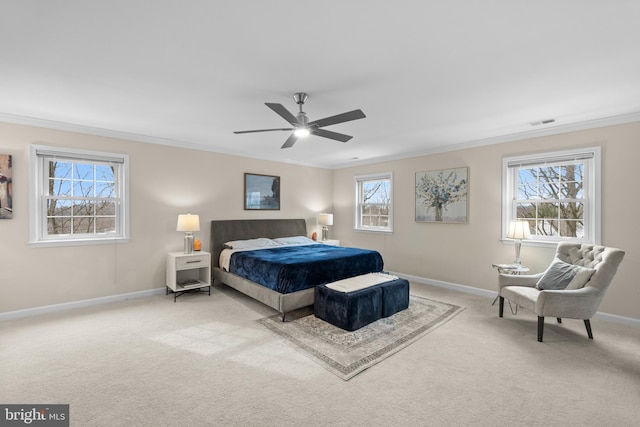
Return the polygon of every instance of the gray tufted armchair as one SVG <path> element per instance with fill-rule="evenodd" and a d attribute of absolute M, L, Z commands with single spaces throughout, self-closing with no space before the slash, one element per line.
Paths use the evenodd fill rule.
<path fill-rule="evenodd" d="M 543 342 L 544 317 L 556 317 L 559 324 L 563 318 L 583 319 L 589 338 L 593 339 L 590 320 L 595 314 L 625 254 L 623 250 L 609 247 L 563 242 L 557 246 L 555 265 L 560 264 L 581 271 L 586 283 L 578 283 L 579 277 L 565 279 L 571 280 L 566 289 L 556 290 L 546 288 L 540 289 L 544 277 L 546 281 L 560 279 L 549 274 L 551 267 L 545 272 L 531 275 L 514 275 L 500 274 L 498 283 L 499 291 L 499 317 L 503 317 L 504 305 L 504 298 L 518 305 L 532 311 L 538 315 L 538 341 Z"/>

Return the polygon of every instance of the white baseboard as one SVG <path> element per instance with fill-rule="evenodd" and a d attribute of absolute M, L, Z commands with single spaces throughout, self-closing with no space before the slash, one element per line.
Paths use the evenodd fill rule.
<path fill-rule="evenodd" d="M 137 298 L 142 298 L 159 294 L 166 292 L 165 288 L 157 288 L 148 290 L 84 300 L 8 312 L 0 313 L 0 321 L 32 316 L 77 308 L 85 307 Z M 495 298 L 498 292 L 468 286 L 410 275 L 389 271 L 392 274 L 410 281 L 444 288 L 488 298 Z M 635 326 L 640 326 L 640 319 L 633 318 L 606 313 L 601 312 L 597 312 L 595 317 L 607 321 Z"/>
<path fill-rule="evenodd" d="M 453 283 L 435 280 L 417 276 L 407 275 L 402 273 L 390 272 L 392 274 L 405 279 L 411 282 L 420 283 L 440 287 L 485 297 L 490 298 L 496 298 L 497 292 L 487 290 Z"/>
<path fill-rule="evenodd" d="M 410 281 L 411 282 L 420 283 L 440 287 L 457 291 L 495 299 L 498 292 L 458 284 L 435 280 L 422 277 L 408 275 L 395 272 L 389 272 L 392 274 Z M 597 312 L 594 317 L 599 319 L 617 323 L 640 327 L 640 319 L 622 316 L 601 312 Z"/>
<path fill-rule="evenodd" d="M 134 292 L 103 297 L 51 305 L 26 309 L 0 313 L 0 321 L 21 318 L 66 310 L 92 306 L 96 305 L 128 300 L 138 298 L 142 298 L 166 292 L 165 288 L 158 288 L 142 291 Z"/>
<path fill-rule="evenodd" d="M 633 318 L 612 314 L 601 312 L 597 312 L 594 317 L 599 319 L 617 323 L 623 324 L 640 327 L 640 319 Z"/>

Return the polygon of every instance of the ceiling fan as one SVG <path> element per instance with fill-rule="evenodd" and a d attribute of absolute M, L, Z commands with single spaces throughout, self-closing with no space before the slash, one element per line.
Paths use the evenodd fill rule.
<path fill-rule="evenodd" d="M 266 106 L 270 108 L 294 127 L 290 128 L 283 128 L 237 131 L 233 132 L 237 134 L 276 131 L 294 131 L 280 148 L 288 148 L 293 146 L 297 140 L 310 134 L 343 142 L 349 141 L 353 137 L 347 135 L 326 130 L 321 128 L 332 125 L 349 121 L 365 118 L 365 114 L 359 109 L 321 119 L 310 122 L 305 112 L 302 111 L 302 106 L 308 98 L 307 93 L 297 93 L 292 96 L 294 100 L 299 106 L 299 113 L 295 116 L 286 109 L 283 105 L 275 103 L 265 103 Z"/>

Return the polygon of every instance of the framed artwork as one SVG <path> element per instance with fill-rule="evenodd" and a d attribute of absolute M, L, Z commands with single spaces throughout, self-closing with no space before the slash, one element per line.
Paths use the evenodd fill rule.
<path fill-rule="evenodd" d="M 468 223 L 468 205 L 469 167 L 462 167 L 453 169 L 447 169 L 415 173 L 415 222 L 462 223 Z"/>
<path fill-rule="evenodd" d="M 275 176 L 246 173 L 244 175 L 244 210 L 280 210 L 280 176 Z"/>
<path fill-rule="evenodd" d="M 12 155 L 0 154 L 0 219 L 13 219 L 12 200 Z"/>

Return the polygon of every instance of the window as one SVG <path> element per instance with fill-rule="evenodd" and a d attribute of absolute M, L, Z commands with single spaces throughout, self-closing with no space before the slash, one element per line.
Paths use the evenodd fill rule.
<path fill-rule="evenodd" d="M 540 242 L 550 242 L 571 241 L 600 244 L 600 146 L 584 149 L 505 158 L 503 162 L 503 214 L 502 235 L 504 239 L 510 221 L 514 219 L 523 219 L 528 221 L 532 240 Z"/>
<path fill-rule="evenodd" d="M 128 155 L 86 151 L 43 146 L 31 145 L 30 218 L 30 243 L 50 245 L 109 242 L 128 239 Z"/>
<path fill-rule="evenodd" d="M 356 202 L 355 215 L 355 229 L 360 230 L 391 232 L 393 223 L 392 194 L 392 172 L 357 176 L 355 178 Z"/>

